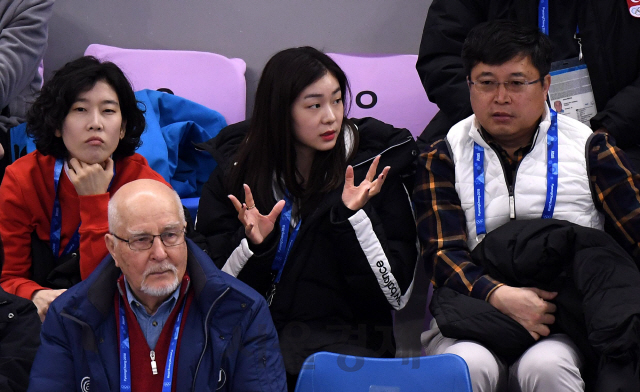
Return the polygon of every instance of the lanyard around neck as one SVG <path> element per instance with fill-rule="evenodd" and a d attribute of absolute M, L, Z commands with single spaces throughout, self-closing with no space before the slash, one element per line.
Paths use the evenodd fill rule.
<path fill-rule="evenodd" d="M 131 392 L 131 367 L 130 344 L 128 332 L 128 326 L 122 297 L 120 296 L 119 300 L 120 336 L 120 388 L 121 392 Z M 174 361 L 182 318 L 186 302 L 185 298 L 181 307 L 174 325 L 168 353 L 166 363 L 163 382 L 162 392 L 171 392 L 172 382 L 174 371 Z M 155 362 L 155 358 L 152 360 Z"/>
<path fill-rule="evenodd" d="M 59 199 L 59 183 L 64 164 L 64 160 L 60 158 L 56 160 L 54 167 L 54 185 L 55 195 L 50 230 L 50 242 L 53 255 L 57 259 L 59 256 L 61 237 L 62 222 L 61 213 L 61 207 Z M 78 249 L 79 248 L 80 238 L 79 232 L 80 224 L 78 226 L 68 243 L 64 249 L 62 256 L 66 255 Z M 114 162 L 114 175 L 108 187 L 109 190 L 116 173 Z"/>
<path fill-rule="evenodd" d="M 277 251 L 272 265 L 272 269 L 276 274 L 274 279 L 274 283 L 278 283 L 280 279 L 286 262 L 301 225 L 301 217 L 298 222 L 289 235 L 292 214 L 293 202 L 286 191 L 284 197 L 285 205 L 281 214 L 280 221 L 281 234 L 278 245 Z"/>
<path fill-rule="evenodd" d="M 59 182 L 64 164 L 63 159 L 56 159 L 54 167 L 54 184 L 55 196 L 51 221 L 50 232 L 50 242 L 53 255 L 57 259 L 59 256 L 61 236 L 62 221 L 61 214 L 61 208 L 59 198 Z M 79 248 L 80 237 L 79 232 L 80 224 L 69 241 L 63 252 L 62 256 L 74 251 Z"/>
<path fill-rule="evenodd" d="M 548 36 L 549 34 L 549 9 L 548 11 L 549 5 L 549 0 L 540 0 L 538 10 L 538 25 L 541 31 Z"/>
<path fill-rule="evenodd" d="M 551 125 L 547 132 L 547 193 L 542 218 L 547 219 L 552 218 L 556 202 L 558 178 L 558 137 L 557 114 L 554 110 L 550 110 L 551 118 Z M 479 236 L 486 234 L 485 207 L 484 199 L 485 193 L 484 156 L 484 148 L 474 142 L 474 154 L 473 158 L 474 180 L 474 200 L 476 235 Z"/>
<path fill-rule="evenodd" d="M 545 35 L 549 36 L 549 0 L 540 0 L 538 10 L 538 27 Z M 580 27 L 576 26 L 576 35 L 579 34 L 579 28 Z"/>

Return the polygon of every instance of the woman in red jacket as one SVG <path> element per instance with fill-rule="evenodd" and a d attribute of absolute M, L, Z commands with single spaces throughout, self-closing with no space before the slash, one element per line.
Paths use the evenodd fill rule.
<path fill-rule="evenodd" d="M 0 234 L 5 240 L 5 262 L 0 279 L 0 285 L 8 292 L 34 301 L 42 320 L 52 301 L 67 288 L 87 277 L 107 254 L 104 237 L 108 230 L 107 207 L 110 196 L 123 184 L 139 178 L 148 178 L 165 181 L 149 167 L 145 158 L 135 153 L 145 126 L 144 113 L 139 107 L 127 78 L 114 63 L 101 62 L 92 57 L 83 57 L 67 64 L 55 73 L 52 79 L 43 86 L 41 93 L 27 115 L 27 133 L 34 139 L 37 150 L 23 157 L 8 167 L 0 189 Z"/>

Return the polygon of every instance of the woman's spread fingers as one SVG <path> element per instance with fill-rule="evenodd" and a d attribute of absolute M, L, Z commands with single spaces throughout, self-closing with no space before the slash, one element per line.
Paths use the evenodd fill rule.
<path fill-rule="evenodd" d="M 283 209 L 285 205 L 285 201 L 281 200 L 276 203 L 271 211 L 267 217 L 270 221 L 275 222 L 276 219 Z"/>
<path fill-rule="evenodd" d="M 377 171 L 377 167 L 380 159 L 380 155 L 378 155 L 373 161 L 369 168 L 369 169 L 366 176 L 366 180 L 370 181 L 370 182 L 374 180 L 376 171 Z"/>
<path fill-rule="evenodd" d="M 231 201 L 234 207 L 238 213 L 240 213 L 242 209 L 242 204 L 236 197 L 232 195 L 228 195 L 228 197 Z"/>
<path fill-rule="evenodd" d="M 250 187 L 246 184 L 243 185 L 244 188 L 245 194 L 245 202 L 247 206 L 247 209 L 251 209 L 255 207 L 255 203 L 252 194 Z"/>
<path fill-rule="evenodd" d="M 354 185 L 354 176 L 353 167 L 350 165 L 348 165 L 345 174 L 345 187 L 353 187 Z"/>

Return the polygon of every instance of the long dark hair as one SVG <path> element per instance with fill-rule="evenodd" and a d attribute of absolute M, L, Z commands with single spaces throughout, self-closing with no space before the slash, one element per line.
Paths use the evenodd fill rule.
<path fill-rule="evenodd" d="M 257 88 L 254 108 L 249 130 L 238 151 L 227 179 L 228 190 L 241 200 L 245 199 L 241 184 L 246 183 L 251 187 L 257 206 L 263 211 L 273 206 L 273 180 L 281 193 L 287 190 L 301 207 L 301 214 L 304 215 L 309 206 L 315 204 L 306 202 L 340 186 L 344 180 L 344 174 L 348 160 L 345 142 L 345 133 L 350 123 L 346 117 L 350 92 L 348 81 L 343 71 L 329 56 L 311 47 L 298 47 L 284 50 L 274 55 L 265 66 Z M 300 177 L 296 164 L 295 138 L 292 117 L 292 105 L 304 89 L 327 74 L 334 76 L 339 84 L 344 104 L 345 115 L 342 124 L 342 130 L 338 135 L 335 147 L 327 151 L 316 151 L 310 173 L 304 187 L 297 181 Z M 352 126 L 353 148 L 350 153 L 356 151 L 358 137 Z"/>
<path fill-rule="evenodd" d="M 140 137 L 145 128 L 144 111 L 138 107 L 138 102 L 127 78 L 118 66 L 110 62 L 102 62 L 91 56 L 84 56 L 66 64 L 55 73 L 50 81 L 44 84 L 40 94 L 30 109 L 27 114 L 27 132 L 34 140 L 37 150 L 46 155 L 51 155 L 57 158 L 65 158 L 69 155 L 61 137 L 55 137 L 56 130 L 61 130 L 64 121 L 71 107 L 81 93 L 91 90 L 98 81 L 103 81 L 112 87 L 117 94 L 123 122 L 125 126 L 125 135 L 119 142 L 117 147 L 113 154 L 115 160 L 132 155 L 141 144 Z"/>

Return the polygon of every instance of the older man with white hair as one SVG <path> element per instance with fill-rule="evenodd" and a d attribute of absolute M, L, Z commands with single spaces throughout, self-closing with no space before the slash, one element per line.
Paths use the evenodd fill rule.
<path fill-rule="evenodd" d="M 179 196 L 166 185 L 152 180 L 138 180 L 125 185 L 112 197 L 109 206 L 109 233 L 104 237 L 110 254 L 89 278 L 70 289 L 52 304 L 43 326 L 42 345 L 36 357 L 30 381 L 29 391 L 111 390 L 146 391 L 262 390 L 286 391 L 284 370 L 274 326 L 264 299 L 249 287 L 217 269 L 207 255 L 185 239 L 186 224 Z"/>

